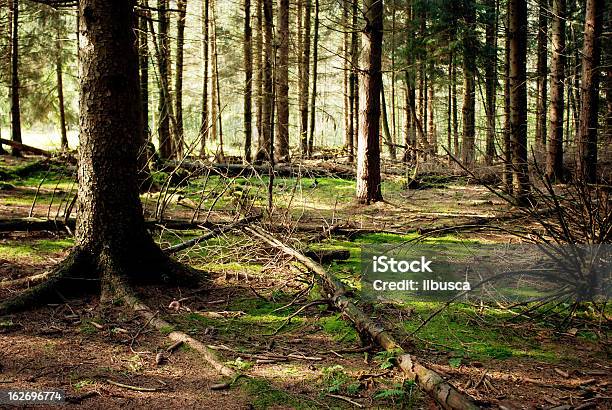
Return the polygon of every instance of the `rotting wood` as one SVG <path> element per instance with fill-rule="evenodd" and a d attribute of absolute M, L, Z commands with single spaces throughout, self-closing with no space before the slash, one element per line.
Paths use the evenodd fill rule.
<path fill-rule="evenodd" d="M 321 265 L 294 249 L 284 244 L 260 228 L 254 227 L 243 227 L 244 230 L 258 237 L 270 245 L 293 257 L 316 274 L 328 296 L 333 302 L 335 306 L 351 320 L 359 331 L 367 332 L 375 342 L 381 345 L 385 350 L 393 352 L 401 348 L 391 335 L 381 326 L 375 323 L 356 306 L 347 295 L 347 290 L 343 283 L 325 270 Z M 466 410 L 464 409 L 474 410 L 479 408 L 473 400 L 446 381 L 436 372 L 419 363 L 415 356 L 405 353 L 398 356 L 398 364 L 401 370 L 421 388 L 437 401 L 444 409 Z"/>

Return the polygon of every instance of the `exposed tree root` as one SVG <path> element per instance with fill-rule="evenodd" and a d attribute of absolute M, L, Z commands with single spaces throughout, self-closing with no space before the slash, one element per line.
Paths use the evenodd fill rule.
<path fill-rule="evenodd" d="M 319 264 L 294 249 L 287 246 L 260 228 L 246 227 L 244 229 L 274 247 L 293 257 L 316 274 L 326 292 L 337 308 L 345 314 L 354 324 L 359 331 L 366 332 L 371 336 L 373 340 L 388 351 L 396 351 L 400 346 L 391 335 L 381 326 L 375 323 L 356 306 L 346 295 L 346 289 L 340 281 L 328 272 Z M 399 366 L 405 374 L 413 380 L 445 409 L 466 410 L 464 409 L 474 410 L 478 408 L 471 398 L 460 392 L 447 382 L 436 372 L 419 363 L 414 356 L 404 353 L 398 359 Z"/>
<path fill-rule="evenodd" d="M 17 279 L 13 280 L 3 281 L 0 282 L 0 289 L 5 289 L 25 286 L 29 287 L 45 281 L 49 276 L 50 272 L 45 272 L 40 274 L 39 274 Z"/>
<path fill-rule="evenodd" d="M 180 342 L 185 343 L 200 353 L 206 361 L 210 365 L 223 376 L 234 377 L 238 374 L 234 370 L 224 365 L 214 351 L 201 342 L 182 332 L 178 331 L 172 331 L 166 336 L 176 343 Z M 172 328 L 171 324 L 159 318 L 150 308 L 140 301 L 128 287 L 124 283 L 117 281 L 114 285 L 114 289 L 117 295 L 133 309 L 137 313 L 144 319 L 148 321 L 152 326 L 158 330 L 162 330 Z"/>

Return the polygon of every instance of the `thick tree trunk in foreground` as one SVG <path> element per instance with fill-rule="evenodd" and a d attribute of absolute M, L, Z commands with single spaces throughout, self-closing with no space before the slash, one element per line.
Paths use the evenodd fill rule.
<path fill-rule="evenodd" d="M 383 27 L 383 0 L 364 0 L 363 6 L 365 11 L 366 24 L 362 37 L 363 41 L 360 89 L 360 122 L 358 140 L 357 187 L 357 198 L 360 203 L 368 203 L 382 201 L 380 167 L 380 155 L 379 136 L 381 111 L 380 102 L 380 97 L 382 86 L 381 57 L 382 53 Z"/>
<path fill-rule="evenodd" d="M 495 156 L 495 142 L 496 86 L 497 79 L 496 74 L 497 56 L 496 41 L 497 33 L 495 0 L 487 0 L 486 5 L 486 26 L 485 30 L 486 44 L 485 87 L 486 113 L 487 120 L 486 135 L 485 161 L 487 165 L 491 165 Z"/>
<path fill-rule="evenodd" d="M 518 205 L 528 205 L 529 182 L 527 158 L 527 98 L 526 75 L 527 29 L 527 5 L 526 0 L 510 0 L 508 5 L 510 44 L 510 121 L 512 152 L 513 180 L 513 192 Z"/>
<path fill-rule="evenodd" d="M 11 140 L 18 143 L 22 142 L 21 120 L 20 99 L 19 59 L 19 0 L 12 0 L 12 6 L 11 10 L 12 14 L 11 39 L 11 120 Z M 12 148 L 12 156 L 21 156 L 21 151 L 17 148 Z M 11 7 L 11 2 L 8 6 Z"/>
<path fill-rule="evenodd" d="M 565 66 L 565 55 L 566 51 L 565 36 L 565 28 L 566 0 L 552 0 L 552 50 L 550 92 L 551 103 L 550 104 L 550 136 L 547 149 L 546 172 L 547 176 L 552 180 L 559 180 L 563 178 L 563 122 L 564 100 Z"/>
<path fill-rule="evenodd" d="M 251 162 L 252 131 L 252 110 L 253 68 L 252 45 L 251 12 L 251 0 L 244 0 L 244 9 L 245 13 L 244 20 L 244 59 L 245 79 L 244 102 L 244 119 L 245 141 L 245 161 L 249 163 Z"/>
<path fill-rule="evenodd" d="M 279 47 L 278 64 L 276 68 L 277 82 L 276 98 L 277 116 L 277 131 L 275 152 L 277 162 L 289 162 L 289 58 L 289 0 L 278 0 L 278 38 L 277 42 Z"/>
<path fill-rule="evenodd" d="M 140 80 L 141 103 L 142 117 L 142 136 L 146 143 L 150 142 L 149 117 L 149 88 L 148 84 L 149 80 L 149 60 L 148 37 L 148 24 L 147 20 L 148 16 L 142 16 L 139 20 L 139 25 L 140 31 L 138 43 L 139 45 L 139 58 Z M 143 7 L 148 7 L 148 0 L 143 0 L 142 3 Z"/>
<path fill-rule="evenodd" d="M 597 154 L 599 99 L 599 77 L 601 54 L 601 39 L 605 0 L 587 0 L 584 32 L 583 61 L 582 59 L 581 107 L 578 135 L 578 153 L 576 174 L 586 182 L 593 183 L 597 182 Z"/>

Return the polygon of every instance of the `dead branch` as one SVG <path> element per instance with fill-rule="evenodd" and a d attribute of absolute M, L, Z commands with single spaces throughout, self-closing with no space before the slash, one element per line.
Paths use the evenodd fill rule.
<path fill-rule="evenodd" d="M 320 265 L 296 250 L 284 244 L 260 228 L 252 227 L 246 227 L 243 229 L 260 238 L 265 242 L 291 256 L 315 273 L 318 277 L 324 289 L 337 308 L 350 318 L 358 330 L 369 333 L 372 339 L 388 351 L 396 351 L 401 348 L 391 335 L 381 326 L 375 323 L 353 303 L 351 299 L 346 296 L 347 291 L 343 283 L 329 273 Z M 471 398 L 460 392 L 456 388 L 446 381 L 436 372 L 419 363 L 416 357 L 404 352 L 398 359 L 399 366 L 409 378 L 413 380 L 445 409 L 466 410 L 464 409 L 474 410 L 478 409 Z"/>

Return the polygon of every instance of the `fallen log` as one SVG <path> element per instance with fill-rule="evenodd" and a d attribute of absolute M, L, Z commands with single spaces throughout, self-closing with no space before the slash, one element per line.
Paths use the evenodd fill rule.
<path fill-rule="evenodd" d="M 343 283 L 329 273 L 320 265 L 296 250 L 284 244 L 260 228 L 254 227 L 244 227 L 243 229 L 261 239 L 265 242 L 291 256 L 315 273 L 334 305 L 350 319 L 359 331 L 368 333 L 372 339 L 386 350 L 392 352 L 401 349 L 399 345 L 390 334 L 381 326 L 375 323 L 354 304 L 350 298 L 346 296 L 347 290 Z M 423 365 L 413 356 L 407 353 L 402 353 L 397 360 L 401 370 L 422 389 L 438 402 L 445 409 L 463 410 L 467 409 L 474 410 L 479 408 L 472 399 L 459 391 L 449 383 L 443 379 L 441 375 Z"/>
<path fill-rule="evenodd" d="M 45 150 L 30 146 L 17 142 L 10 140 L 0 138 L 0 143 L 17 149 L 24 152 L 28 152 L 32 154 L 37 155 L 48 157 L 52 157 L 54 155 L 50 152 Z"/>
<path fill-rule="evenodd" d="M 203 174 L 208 172 L 222 176 L 229 177 L 234 177 L 238 176 L 247 177 L 251 177 L 257 175 L 270 175 L 270 167 L 266 165 L 249 165 L 237 164 L 215 163 L 208 163 L 193 161 L 167 161 L 167 169 L 171 169 L 182 168 L 192 173 Z M 354 179 L 356 174 L 353 170 L 347 167 L 333 166 L 312 166 L 279 164 L 274 166 L 274 175 L 280 177 L 295 177 L 314 178 L 331 177 L 345 179 Z"/>

